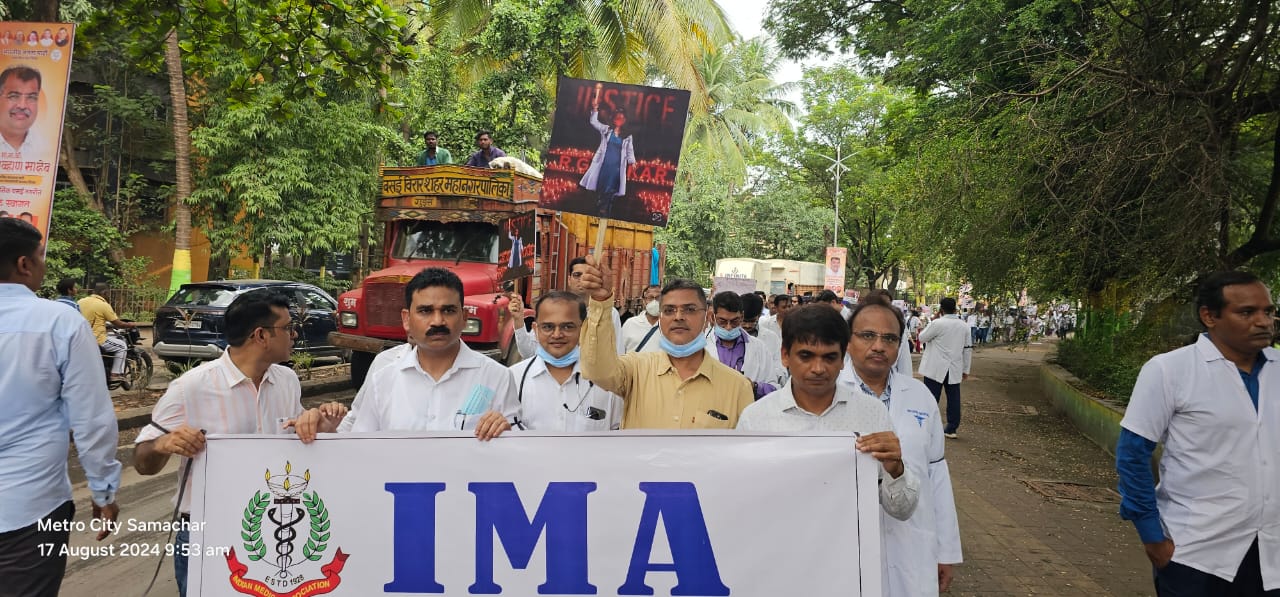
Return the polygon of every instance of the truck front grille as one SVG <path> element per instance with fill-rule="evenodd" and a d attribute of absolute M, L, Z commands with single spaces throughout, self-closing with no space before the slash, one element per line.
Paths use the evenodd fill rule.
<path fill-rule="evenodd" d="M 365 288 L 366 314 L 370 326 L 391 327 L 398 328 L 402 327 L 401 311 L 404 303 L 404 295 L 405 283 L 370 283 L 366 280 Z"/>

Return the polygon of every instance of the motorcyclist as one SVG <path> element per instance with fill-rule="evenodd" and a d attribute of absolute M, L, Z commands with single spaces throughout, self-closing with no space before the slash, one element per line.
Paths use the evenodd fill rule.
<path fill-rule="evenodd" d="M 122 321 L 116 314 L 111 306 L 103 296 L 109 286 L 103 282 L 99 282 L 94 285 L 93 293 L 79 301 L 81 314 L 88 320 L 101 351 L 113 358 L 109 380 L 114 381 L 122 380 L 124 376 L 125 362 L 128 347 L 126 343 L 119 338 L 107 335 L 107 323 L 118 329 L 136 327 L 134 323 Z"/>

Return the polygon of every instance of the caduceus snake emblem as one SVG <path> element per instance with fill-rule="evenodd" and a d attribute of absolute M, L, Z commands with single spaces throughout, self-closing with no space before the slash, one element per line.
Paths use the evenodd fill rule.
<path fill-rule="evenodd" d="M 273 498 L 271 503 L 275 506 L 268 510 L 267 517 L 277 527 L 272 535 L 275 540 L 276 564 L 279 569 L 277 574 L 281 579 L 289 577 L 289 569 L 295 562 L 293 557 L 294 545 L 297 534 L 293 527 L 302 522 L 307 512 L 300 505 L 300 495 L 307 489 L 310 479 L 309 469 L 302 475 L 294 475 L 291 471 L 291 463 L 286 462 L 285 474 L 273 476 L 268 468 L 265 477 Z"/>

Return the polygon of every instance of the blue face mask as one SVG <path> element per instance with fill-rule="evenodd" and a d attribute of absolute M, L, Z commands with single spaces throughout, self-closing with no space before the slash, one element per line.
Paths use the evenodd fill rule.
<path fill-rule="evenodd" d="M 672 357 L 681 358 L 692 356 L 700 351 L 705 350 L 706 340 L 704 333 L 699 332 L 693 341 L 683 345 L 678 345 L 668 340 L 664 334 L 661 334 L 660 342 L 660 348 Z"/>
<path fill-rule="evenodd" d="M 536 356 L 551 366 L 560 368 L 572 366 L 579 361 L 580 351 L 580 347 L 575 347 L 573 350 L 561 357 L 556 358 L 549 354 L 543 347 L 539 346 L 536 351 Z"/>
<path fill-rule="evenodd" d="M 741 327 L 736 327 L 726 330 L 717 325 L 712 328 L 715 335 L 719 340 L 730 341 L 737 340 L 741 335 L 743 331 Z"/>

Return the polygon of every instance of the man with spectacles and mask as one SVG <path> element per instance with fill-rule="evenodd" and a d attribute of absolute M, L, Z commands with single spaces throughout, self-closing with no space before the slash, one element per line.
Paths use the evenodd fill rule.
<path fill-rule="evenodd" d="M 172 454 L 189 460 L 205 448 L 205 434 L 295 433 L 305 440 L 317 431 L 334 432 L 347 410 L 341 403 L 331 402 L 304 412 L 301 403 L 300 384 L 295 372 L 279 363 L 289 360 L 298 329 L 292 318 L 289 298 L 278 290 L 258 289 L 241 294 L 228 306 L 224 318 L 224 329 L 229 347 L 219 359 L 203 363 L 172 381 L 154 408 L 151 423 L 143 428 L 135 441 L 134 468 L 143 475 L 153 475 L 162 471 Z M 174 567 L 180 595 L 186 596 L 187 559 L 184 555 L 190 529 L 184 524 L 175 537 Z M 191 483 L 189 477 L 179 505 L 184 521 L 189 522 Z M 304 415 L 308 422 L 305 427 L 298 418 Z"/>
<path fill-rule="evenodd" d="M 536 321 L 534 327 L 539 343 L 536 355 L 510 367 L 512 379 L 516 380 L 517 395 L 521 411 L 521 423 L 525 429 L 543 431 L 578 432 L 616 430 L 621 427 L 623 407 L 621 398 L 582 378 L 579 366 L 580 350 L 579 341 L 588 309 L 577 295 L 562 291 L 554 291 L 541 296 L 535 304 Z"/>
<path fill-rule="evenodd" d="M 660 309 L 659 301 L 661 289 L 661 285 L 653 284 L 644 289 L 642 296 L 645 307 L 642 314 L 631 318 L 624 322 L 621 329 L 621 335 L 625 352 L 660 352 L 659 343 L 657 338 Z"/>
<path fill-rule="evenodd" d="M 584 257 L 576 257 L 569 262 L 569 276 L 567 280 L 568 291 L 576 295 L 585 302 L 589 299 L 589 292 L 583 288 L 581 281 L 587 262 Z M 520 353 L 523 357 L 527 358 L 537 353 L 538 341 L 536 337 L 522 325 L 516 324 L 514 338 Z M 626 352 L 621 318 L 618 309 L 610 305 L 617 354 L 622 354 Z M 517 293 L 510 293 L 508 308 L 517 322 L 523 321 L 523 301 Z"/>
<path fill-rule="evenodd" d="M 610 349 L 615 343 L 614 329 L 607 323 L 612 301 L 612 277 L 607 268 L 598 268 L 593 257 L 587 257 L 580 284 L 591 296 L 582 342 L 581 369 L 584 377 L 605 389 L 622 396 L 624 403 L 623 429 L 733 429 L 743 409 L 754 401 L 751 384 L 745 377 L 708 354 L 705 333 L 707 298 L 701 286 L 690 280 L 676 279 L 667 284 L 660 293 L 660 353 L 641 352 L 618 355 Z"/>
<path fill-rule="evenodd" d="M 714 343 L 714 350 L 708 350 L 718 361 L 742 373 L 752 383 L 754 395 L 756 399 L 773 392 L 781 385 L 778 360 L 776 354 L 772 359 L 767 351 L 767 345 L 746 333 L 743 327 L 744 316 L 743 299 L 733 291 L 723 291 L 713 297 L 709 315 L 711 327 L 707 338 Z"/>
<path fill-rule="evenodd" d="M 846 391 L 874 398 L 886 407 L 899 441 L 905 465 L 922 481 L 915 512 L 905 521 L 885 516 L 881 524 L 885 556 L 883 560 L 887 595 L 935 596 L 948 590 L 953 577 L 953 565 L 962 562 L 960 538 L 949 470 L 945 457 L 943 429 L 937 404 L 924 384 L 895 368 L 898 355 L 908 351 L 903 344 L 906 325 L 900 311 L 881 295 L 872 294 L 852 310 L 849 323 L 851 334 L 847 354 L 852 365 L 839 373 L 838 385 Z"/>
<path fill-rule="evenodd" d="M 27 66 L 13 66 L 0 73 L 0 157 L 24 159 L 24 155 L 31 160 L 38 157 L 47 150 L 44 140 L 35 135 L 31 135 L 30 131 L 38 115 L 38 107 L 42 81 L 40 72 Z"/>

